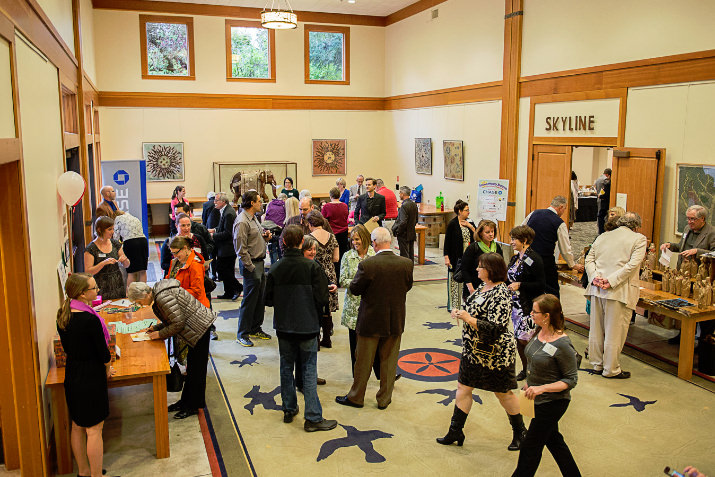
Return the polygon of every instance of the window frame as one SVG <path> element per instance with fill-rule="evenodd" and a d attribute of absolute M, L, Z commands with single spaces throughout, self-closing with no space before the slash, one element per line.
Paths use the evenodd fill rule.
<path fill-rule="evenodd" d="M 266 29 L 268 32 L 269 64 L 269 78 L 238 78 L 232 76 L 232 56 L 231 33 L 231 27 L 263 28 L 260 21 L 240 20 L 225 19 L 225 26 L 226 60 L 226 80 L 233 82 L 260 82 L 264 83 L 268 82 L 272 83 L 276 83 L 276 64 L 275 41 L 275 30 L 271 29 Z"/>
<path fill-rule="evenodd" d="M 319 84 L 346 85 L 350 85 L 350 27 L 335 26 L 329 25 L 324 25 L 306 24 L 304 27 L 304 58 L 305 84 Z M 309 55 L 310 39 L 310 32 L 320 32 L 339 33 L 343 34 L 343 80 L 339 81 L 321 80 L 316 80 L 310 79 L 310 59 Z"/>
<path fill-rule="evenodd" d="M 193 17 L 145 15 L 141 14 L 139 16 L 140 39 L 141 61 L 141 71 L 142 79 L 177 80 L 195 80 L 194 32 L 193 25 Z M 179 24 L 186 25 L 187 31 L 189 75 L 185 76 L 155 75 L 148 74 L 147 42 L 146 27 L 146 23 L 156 23 Z"/>

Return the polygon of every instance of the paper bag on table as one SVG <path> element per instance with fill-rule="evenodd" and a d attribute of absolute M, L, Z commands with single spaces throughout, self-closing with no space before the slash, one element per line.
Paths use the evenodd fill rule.
<path fill-rule="evenodd" d="M 523 390 L 519 392 L 518 400 L 519 398 L 520 411 L 522 415 L 527 417 L 534 418 L 535 416 L 534 401 L 527 398 L 525 393 Z"/>

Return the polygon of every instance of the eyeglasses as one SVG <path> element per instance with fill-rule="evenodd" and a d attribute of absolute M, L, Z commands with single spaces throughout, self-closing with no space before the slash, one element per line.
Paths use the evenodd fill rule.
<path fill-rule="evenodd" d="M 100 289 L 99 287 L 95 285 L 95 287 L 88 288 L 87 291 L 94 290 L 98 292 Z"/>
<path fill-rule="evenodd" d="M 172 256 L 178 256 L 179 253 L 183 251 L 184 250 L 179 250 L 177 251 L 171 251 Z"/>
<path fill-rule="evenodd" d="M 530 313 L 530 315 L 542 314 L 543 315 L 544 313 L 536 311 L 533 311 L 533 309 Z"/>
<path fill-rule="evenodd" d="M 692 222 L 696 221 L 701 217 L 686 217 L 686 219 L 688 222 Z"/>

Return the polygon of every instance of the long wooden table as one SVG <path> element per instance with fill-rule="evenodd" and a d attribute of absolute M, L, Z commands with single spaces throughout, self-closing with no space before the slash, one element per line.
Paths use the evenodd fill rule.
<path fill-rule="evenodd" d="M 695 306 L 683 307 L 675 310 L 659 305 L 655 301 L 670 299 L 681 299 L 682 297 L 658 290 L 652 290 L 641 286 L 638 306 L 642 308 L 677 320 L 681 322 L 681 328 L 677 374 L 681 379 L 688 380 L 692 378 L 693 361 L 696 326 L 698 322 L 715 319 L 715 305 L 699 309 L 694 299 L 685 299 Z M 581 286 L 581 274 L 571 270 L 559 270 L 559 282 L 577 286 Z"/>
<path fill-rule="evenodd" d="M 117 334 L 117 342 L 121 356 L 112 364 L 117 373 L 108 381 L 109 388 L 116 387 L 149 384 L 153 384 L 156 458 L 168 458 L 170 454 L 169 441 L 166 376 L 170 371 L 169 362 L 164 342 L 160 340 L 133 342 L 129 334 Z M 65 367 L 57 368 L 54 363 L 49 371 L 45 385 L 52 390 L 52 408 L 55 442 L 57 453 L 58 474 L 72 473 L 73 467 L 70 440 L 70 421 L 64 391 Z M 145 307 L 133 313 L 115 314 L 99 313 L 107 322 L 122 321 L 126 323 L 154 317 L 151 308 Z"/>

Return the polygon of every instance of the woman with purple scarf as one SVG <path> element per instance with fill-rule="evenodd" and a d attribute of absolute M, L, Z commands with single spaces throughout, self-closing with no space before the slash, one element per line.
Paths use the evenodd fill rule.
<path fill-rule="evenodd" d="M 65 285 L 66 299 L 57 313 L 57 327 L 63 347 L 67 357 L 64 386 L 67 405 L 72 422 L 71 443 L 73 454 L 78 466 L 78 476 L 102 476 L 103 447 L 102 432 L 103 423 L 109 414 L 108 388 L 107 379 L 115 373 L 110 362 L 111 358 L 108 347 L 109 339 L 109 332 L 103 320 L 91 307 L 92 301 L 96 299 L 99 289 L 92 275 L 84 273 L 76 273 L 69 276 Z"/>

